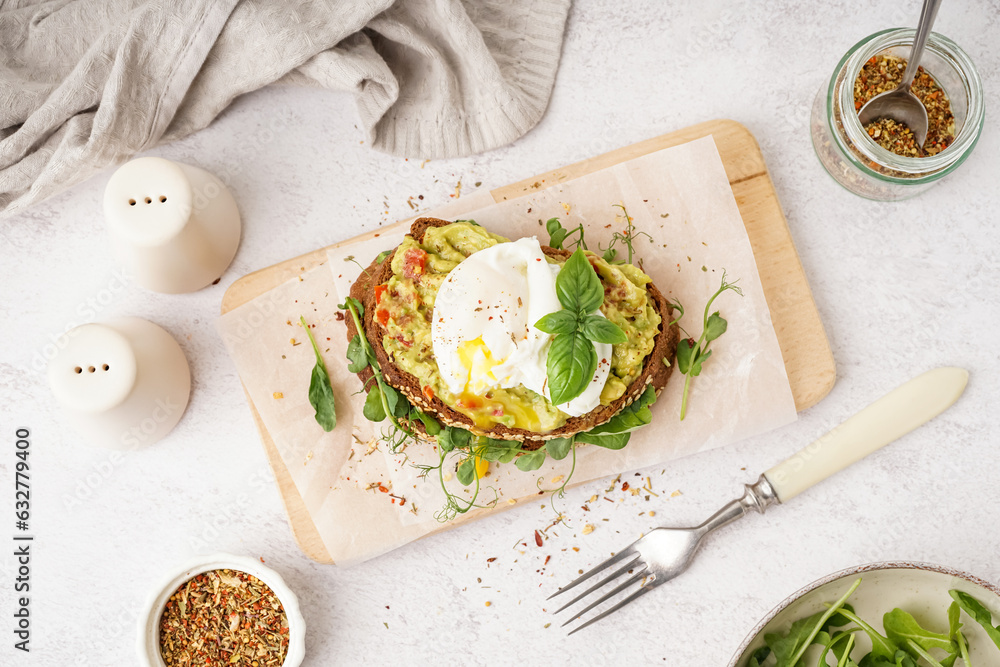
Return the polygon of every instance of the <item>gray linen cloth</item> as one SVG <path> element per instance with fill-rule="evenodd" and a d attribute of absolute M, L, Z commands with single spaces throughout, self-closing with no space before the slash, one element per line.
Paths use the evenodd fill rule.
<path fill-rule="evenodd" d="M 161 0 L 0 0 L 0 215 L 8 215 L 155 145 L 185 136 L 205 127 L 238 96 L 271 83 L 300 83 L 353 92 L 368 141 L 378 150 L 405 157 L 445 158 L 485 151 L 513 141 L 534 126 L 544 113 L 554 82 L 570 0 Z"/>

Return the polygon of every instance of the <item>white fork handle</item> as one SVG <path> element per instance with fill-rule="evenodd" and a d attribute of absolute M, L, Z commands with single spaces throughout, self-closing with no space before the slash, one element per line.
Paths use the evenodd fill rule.
<path fill-rule="evenodd" d="M 876 401 L 797 453 L 763 473 L 781 502 L 785 502 L 837 472 L 865 457 L 928 421 L 950 407 L 962 393 L 968 381 L 968 372 L 962 368 L 942 367 L 927 372 L 907 382 Z"/>

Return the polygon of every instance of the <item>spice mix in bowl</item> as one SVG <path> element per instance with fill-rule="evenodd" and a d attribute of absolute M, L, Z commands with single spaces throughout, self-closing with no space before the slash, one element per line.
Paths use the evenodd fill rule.
<path fill-rule="evenodd" d="M 142 665 L 152 667 L 196 667 L 212 665 L 237 665 L 241 667 L 294 667 L 300 664 L 304 650 L 304 621 L 299 611 L 296 597 L 277 574 L 252 559 L 221 554 L 199 559 L 173 574 L 150 600 L 139 625 L 138 648 Z"/>

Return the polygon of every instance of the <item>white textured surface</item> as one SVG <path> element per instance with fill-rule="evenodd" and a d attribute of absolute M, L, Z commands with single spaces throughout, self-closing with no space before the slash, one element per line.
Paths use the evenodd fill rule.
<path fill-rule="evenodd" d="M 208 129 L 154 154 L 200 166 L 230 182 L 244 218 L 244 237 L 233 266 L 219 284 L 192 295 L 157 295 L 117 279 L 100 212 L 105 173 L 0 226 L 1 443 L 0 539 L 12 545 L 13 431 L 18 425 L 32 428 L 33 634 L 30 657 L 14 652 L 9 628 L 0 647 L 2 664 L 132 665 L 136 614 L 164 572 L 195 554 L 223 551 L 263 558 L 298 592 L 308 627 L 306 664 L 568 664 L 723 665 L 755 621 L 787 594 L 826 573 L 868 560 L 909 559 L 938 562 L 1000 583 L 996 513 L 999 428 L 993 413 L 1000 365 L 995 347 L 1000 319 L 1000 232 L 996 224 L 1000 148 L 995 123 L 989 121 L 975 152 L 954 175 L 915 200 L 889 205 L 855 198 L 828 178 L 813 154 L 807 130 L 810 100 L 848 47 L 873 30 L 915 22 L 919 7 L 758 3 L 745 15 L 730 3 L 580 2 L 571 13 L 563 59 L 549 111 L 540 125 L 515 145 L 474 158 L 422 164 L 379 155 L 363 144 L 348 97 L 311 89 L 273 87 L 240 99 Z M 433 537 L 348 571 L 312 563 L 296 549 L 236 376 L 212 325 L 225 287 L 248 272 L 411 214 L 408 197 L 428 208 L 448 201 L 457 183 L 498 185 L 717 116 L 745 123 L 761 144 L 833 347 L 839 378 L 830 396 L 788 428 L 647 472 L 659 498 L 611 492 L 584 512 L 579 506 L 609 485 L 598 482 L 570 493 L 562 504 L 571 525 L 551 529 L 542 548 L 532 536 L 555 518 L 549 505 L 535 504 Z M 702 520 L 764 470 L 903 380 L 936 365 L 966 366 L 973 374 L 964 398 L 935 421 L 765 516 L 750 516 L 712 537 L 687 574 L 585 632 L 565 639 L 543 601 L 555 588 L 658 523 L 687 524 Z M 38 364 L 50 337 L 74 324 L 121 315 L 147 317 L 176 334 L 191 362 L 194 385 L 190 407 L 173 435 L 147 450 L 119 456 L 81 444 L 59 417 Z M 1000 10 L 994 0 L 944 4 L 936 27 L 967 50 L 983 76 L 989 120 L 1000 106 Z M 12 614 L 13 548 L 1 548 L 0 614 Z"/>

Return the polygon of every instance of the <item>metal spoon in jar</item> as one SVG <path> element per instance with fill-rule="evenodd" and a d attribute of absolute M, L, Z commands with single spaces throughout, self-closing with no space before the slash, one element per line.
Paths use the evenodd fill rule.
<path fill-rule="evenodd" d="M 902 79 L 896 88 L 879 94 L 868 101 L 859 112 L 859 121 L 864 125 L 878 118 L 887 117 L 905 125 L 911 130 L 918 145 L 922 148 L 926 140 L 929 122 L 926 108 L 919 98 L 909 90 L 916 74 L 926 41 L 937 13 L 941 0 L 925 0 L 909 58 Z"/>

